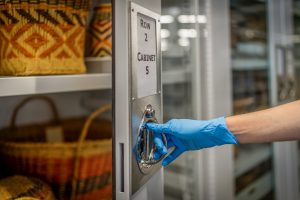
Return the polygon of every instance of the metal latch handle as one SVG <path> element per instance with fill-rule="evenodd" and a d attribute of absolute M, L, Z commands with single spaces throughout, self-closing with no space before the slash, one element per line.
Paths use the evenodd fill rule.
<path fill-rule="evenodd" d="M 146 128 L 146 123 L 158 123 L 158 122 L 155 116 L 155 111 L 150 104 L 148 105 L 147 105 L 143 114 L 141 122 L 138 131 L 138 135 L 136 143 L 136 156 L 139 167 L 141 171 L 141 172 L 145 174 L 147 170 L 143 169 L 148 169 L 152 166 L 160 162 L 164 157 L 164 155 L 160 157 L 160 158 L 156 160 L 154 159 L 154 155 L 156 148 L 154 141 L 154 133 Z M 167 146 L 167 142 L 166 138 L 164 134 L 162 134 L 162 138 L 165 146 Z"/>

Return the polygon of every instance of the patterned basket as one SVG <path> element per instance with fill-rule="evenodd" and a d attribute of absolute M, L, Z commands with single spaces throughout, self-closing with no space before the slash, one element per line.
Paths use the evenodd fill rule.
<path fill-rule="evenodd" d="M 112 5 L 109 3 L 103 3 L 105 4 L 100 4 L 95 7 L 94 10 L 93 16 L 90 24 L 88 33 L 89 37 L 88 38 L 88 42 L 86 54 L 87 57 L 102 57 L 111 56 L 112 54 Z"/>
<path fill-rule="evenodd" d="M 7 75 L 61 74 L 80 73 L 86 72 L 83 58 L 84 54 L 85 38 L 87 15 L 89 4 L 89 0 L 32 0 L 0 0 L 0 75 Z"/>
<path fill-rule="evenodd" d="M 91 200 L 112 199 L 112 185 L 111 181 L 112 165 L 111 122 L 106 120 L 96 120 L 97 115 L 111 109 L 111 105 L 107 105 L 98 109 L 89 116 L 87 120 L 79 119 L 58 120 L 56 108 L 51 100 L 46 97 L 32 97 L 23 101 L 16 108 L 13 115 L 10 127 L 3 130 L 0 134 L 0 158 L 2 163 L 14 173 L 33 176 L 40 178 L 50 183 L 54 192 L 58 199 Z M 15 127 L 15 122 L 18 111 L 24 104 L 36 98 L 42 99 L 50 103 L 54 115 L 54 119 L 51 123 L 30 125 L 19 127 Z M 64 142 L 46 142 L 45 135 L 45 128 L 58 124 L 63 130 L 63 134 Z M 80 128 L 83 131 L 79 132 Z M 89 130 L 90 134 L 87 134 Z"/>
<path fill-rule="evenodd" d="M 54 195 L 49 186 L 40 180 L 35 178 L 30 177 L 18 176 L 13 176 L 0 180 L 0 199 L 3 200 L 55 200 L 55 199 Z"/>

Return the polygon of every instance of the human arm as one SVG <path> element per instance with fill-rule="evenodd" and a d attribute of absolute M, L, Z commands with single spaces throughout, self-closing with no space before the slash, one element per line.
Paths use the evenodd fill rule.
<path fill-rule="evenodd" d="M 227 126 L 230 131 L 237 139 L 239 143 L 258 143 L 279 141 L 296 140 L 300 140 L 300 100 L 279 106 L 264 110 L 246 114 L 228 117 L 225 119 Z"/>
<path fill-rule="evenodd" d="M 300 101 L 295 101 L 295 102 L 265 110 L 242 115 L 240 115 L 224 118 L 218 118 L 204 121 L 184 119 L 174 119 L 164 124 L 147 124 L 147 126 L 150 130 L 154 131 L 156 136 L 158 136 L 162 133 L 164 133 L 168 141 L 168 148 L 174 147 L 173 152 L 166 157 L 163 162 L 164 167 L 170 163 L 185 151 L 195 150 L 227 144 L 248 143 L 255 143 L 279 141 L 292 140 L 300 140 Z M 155 137 L 157 149 L 155 156 L 157 158 L 167 153 L 167 151 L 159 137 Z"/>
<path fill-rule="evenodd" d="M 228 129 L 224 117 L 223 117 L 213 119 L 200 121 L 202 120 L 178 119 L 173 119 L 164 124 L 149 123 L 145 124 L 148 129 L 153 131 L 155 136 L 154 141 L 156 148 L 154 155 L 154 159 L 159 159 L 163 155 L 167 154 L 167 149 L 175 147 L 172 152 L 163 160 L 162 165 L 165 166 L 170 163 L 185 151 L 197 150 L 227 144 L 236 144 L 238 143 L 235 137 Z M 167 146 L 165 146 L 162 140 L 162 133 L 164 134 L 167 140 Z"/>

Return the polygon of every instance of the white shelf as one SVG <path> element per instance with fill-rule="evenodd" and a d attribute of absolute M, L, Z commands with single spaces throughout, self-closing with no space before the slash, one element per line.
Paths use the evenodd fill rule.
<path fill-rule="evenodd" d="M 235 162 L 235 167 L 234 174 L 235 172 L 235 177 L 237 177 L 241 175 L 245 172 L 251 169 L 256 166 L 263 161 L 267 159 L 271 156 L 271 150 L 270 146 L 260 146 L 256 148 L 251 148 L 251 150 L 248 150 L 240 149 L 238 156 Z"/>
<path fill-rule="evenodd" d="M 69 75 L 61 75 L 39 76 L 17 77 L 0 77 L 0 97 L 8 96 L 36 94 L 65 92 L 86 91 L 90 90 L 109 89 L 112 87 L 112 77 L 110 73 L 98 73 L 96 74 L 91 74 Z"/>
<path fill-rule="evenodd" d="M 244 59 L 234 58 L 232 61 L 232 69 L 235 70 L 266 70 L 268 66 L 268 61 L 265 59 L 252 59 L 254 58 L 248 59 Z"/>
<path fill-rule="evenodd" d="M 270 192 L 272 188 L 272 174 L 273 173 L 269 172 L 267 173 L 256 181 L 244 189 L 236 196 L 236 200 L 259 200 Z"/>
<path fill-rule="evenodd" d="M 175 69 L 177 70 L 173 70 L 163 71 L 162 74 L 162 81 L 163 85 L 173 84 L 178 83 L 183 83 L 187 82 L 191 80 L 191 73 L 190 73 L 185 69 Z"/>
<path fill-rule="evenodd" d="M 88 74 L 68 75 L 60 75 L 38 76 L 0 76 L 0 97 L 22 95 L 42 94 L 49 93 L 69 92 L 84 91 L 95 90 L 112 89 L 112 77 L 111 73 L 86 73 Z M 183 83 L 189 81 L 189 74 L 184 70 L 175 70 L 173 71 L 164 72 L 162 76 L 162 80 L 163 84 Z"/>
<path fill-rule="evenodd" d="M 94 61 L 99 62 L 112 61 L 112 58 L 108 56 L 106 57 L 87 57 L 85 58 L 85 62 L 96 62 Z"/>

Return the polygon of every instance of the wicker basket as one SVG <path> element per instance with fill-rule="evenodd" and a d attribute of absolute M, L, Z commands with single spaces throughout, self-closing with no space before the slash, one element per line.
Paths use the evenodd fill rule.
<path fill-rule="evenodd" d="M 35 176 L 50 183 L 58 199 L 94 200 L 109 199 L 112 195 L 112 185 L 111 181 L 112 163 L 111 122 L 106 120 L 95 120 L 97 115 L 111 109 L 111 105 L 107 105 L 98 109 L 87 118 L 87 120 L 77 119 L 59 120 L 55 105 L 48 97 L 31 97 L 21 102 L 16 108 L 12 118 L 10 127 L 3 130 L 0 134 L 0 156 L 4 165 L 10 169 L 13 173 Z M 54 116 L 54 120 L 46 124 L 36 124 L 19 127 L 15 127 L 15 122 L 18 111 L 24 104 L 36 98 L 45 100 L 51 105 Z M 63 134 L 64 142 L 46 142 L 45 131 L 48 127 L 59 126 L 63 128 Z"/>
<path fill-rule="evenodd" d="M 86 50 L 86 56 L 89 57 L 104 57 L 111 56 L 112 54 L 112 5 L 109 3 L 101 3 L 94 8 L 94 10 L 91 22 L 89 26 L 87 47 Z"/>
<path fill-rule="evenodd" d="M 0 180 L 0 199 L 3 200 L 55 200 L 55 199 L 54 195 L 49 186 L 40 180 L 35 178 L 20 176 L 13 176 Z"/>
<path fill-rule="evenodd" d="M 83 58 L 84 54 L 85 38 L 87 15 L 89 4 L 89 0 L 68 0 L 64 1 L 50 0 L 0 0 L 0 75 L 7 75 L 61 74 L 80 73 L 86 72 Z"/>

